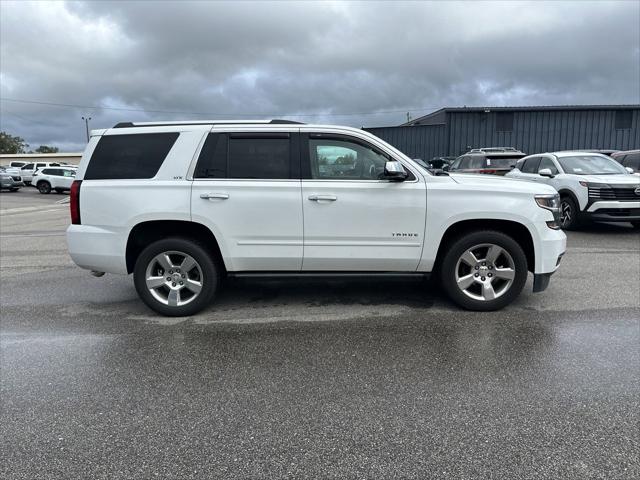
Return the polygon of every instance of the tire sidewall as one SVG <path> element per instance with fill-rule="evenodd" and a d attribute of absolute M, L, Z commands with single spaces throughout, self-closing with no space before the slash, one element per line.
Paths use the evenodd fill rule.
<path fill-rule="evenodd" d="M 465 235 L 454 241 L 445 256 L 441 266 L 440 276 L 443 287 L 448 296 L 457 304 L 465 309 L 477 311 L 491 311 L 500 309 L 509 304 L 520 294 L 526 282 L 528 273 L 527 260 L 524 251 L 514 239 L 507 235 L 496 231 L 481 231 Z M 514 262 L 516 273 L 512 284 L 508 291 L 496 299 L 489 301 L 481 301 L 470 298 L 459 289 L 455 278 L 457 262 L 462 254 L 469 248 L 484 243 L 490 243 L 500 246 L 510 254 Z"/>
<path fill-rule="evenodd" d="M 184 238 L 169 238 L 154 242 L 145 248 L 137 258 L 134 269 L 134 281 L 135 287 L 140 297 L 147 306 L 156 312 L 166 316 L 186 316 L 193 315 L 209 305 L 217 290 L 219 282 L 219 270 L 205 246 L 193 240 Z M 185 253 L 193 257 L 199 263 L 203 277 L 203 287 L 198 297 L 186 305 L 178 307 L 172 307 L 163 304 L 154 298 L 146 287 L 146 270 L 149 263 L 155 256 L 166 251 L 176 251 Z"/>
<path fill-rule="evenodd" d="M 51 191 L 51 186 L 48 182 L 44 181 L 41 182 L 37 184 L 38 191 L 42 194 L 49 194 Z"/>
<path fill-rule="evenodd" d="M 576 202 L 569 196 L 562 196 L 561 199 L 561 212 L 562 214 L 563 204 L 568 204 L 572 212 L 572 219 L 570 223 L 566 225 L 562 225 L 562 230 L 571 230 L 576 228 L 579 224 L 578 220 L 578 216 L 579 212 Z"/>

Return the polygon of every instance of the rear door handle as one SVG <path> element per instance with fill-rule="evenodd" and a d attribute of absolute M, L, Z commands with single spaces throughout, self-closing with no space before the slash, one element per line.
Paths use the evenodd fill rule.
<path fill-rule="evenodd" d="M 332 202 L 337 200 L 337 196 L 333 195 L 310 195 L 308 198 L 309 200 L 314 201 L 321 202 L 325 201 Z"/>
<path fill-rule="evenodd" d="M 225 200 L 229 198 L 229 195 L 224 193 L 203 193 L 199 195 L 201 199 L 220 199 Z"/>

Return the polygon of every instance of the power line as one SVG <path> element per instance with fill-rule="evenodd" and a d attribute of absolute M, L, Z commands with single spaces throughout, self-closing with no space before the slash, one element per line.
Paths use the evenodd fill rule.
<path fill-rule="evenodd" d="M 417 108 L 367 112 L 331 113 L 281 113 L 277 114 L 257 113 L 247 113 L 243 114 L 233 113 L 176 111 L 161 110 L 141 109 L 117 107 L 92 106 L 86 105 L 61 103 L 19 99 L 7 98 L 0 98 L 0 101 L 19 103 L 82 109 L 125 111 L 135 112 L 198 115 L 228 116 L 245 117 L 267 116 L 268 117 L 292 117 L 345 116 L 376 115 L 384 114 L 403 113 L 420 111 L 422 112 L 439 108 L 440 107 L 423 107 Z"/>

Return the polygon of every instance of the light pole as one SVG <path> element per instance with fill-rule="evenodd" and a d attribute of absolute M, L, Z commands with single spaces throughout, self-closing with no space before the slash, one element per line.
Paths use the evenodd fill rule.
<path fill-rule="evenodd" d="M 86 133 L 87 143 L 89 142 L 89 122 L 91 119 L 91 117 L 87 117 L 81 116 L 82 120 L 84 120 L 86 129 Z"/>

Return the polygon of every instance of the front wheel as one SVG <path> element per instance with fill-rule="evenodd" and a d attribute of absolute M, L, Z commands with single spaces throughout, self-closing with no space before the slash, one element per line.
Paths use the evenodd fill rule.
<path fill-rule="evenodd" d="M 497 310 L 509 304 L 519 295 L 525 284 L 528 270 L 526 256 L 520 245 L 509 236 L 497 231 L 477 231 L 459 238 L 448 249 L 441 266 L 441 280 L 445 291 L 454 302 L 465 309 L 480 311 L 488 311 Z"/>
<path fill-rule="evenodd" d="M 195 314 L 207 306 L 211 301 L 217 289 L 219 272 L 209 252 L 200 244 L 191 240 L 182 238 L 170 238 L 154 242 L 143 250 L 136 262 L 134 270 L 134 283 L 141 300 L 154 311 L 167 316 L 186 316 Z"/>
<path fill-rule="evenodd" d="M 51 191 L 51 187 L 50 183 L 46 181 L 42 181 L 37 184 L 38 191 L 42 194 L 49 194 Z"/>
<path fill-rule="evenodd" d="M 561 197 L 560 210 L 560 227 L 564 230 L 573 230 L 579 226 L 579 221 L 578 217 L 579 211 L 576 203 L 571 197 L 567 196 Z"/>

